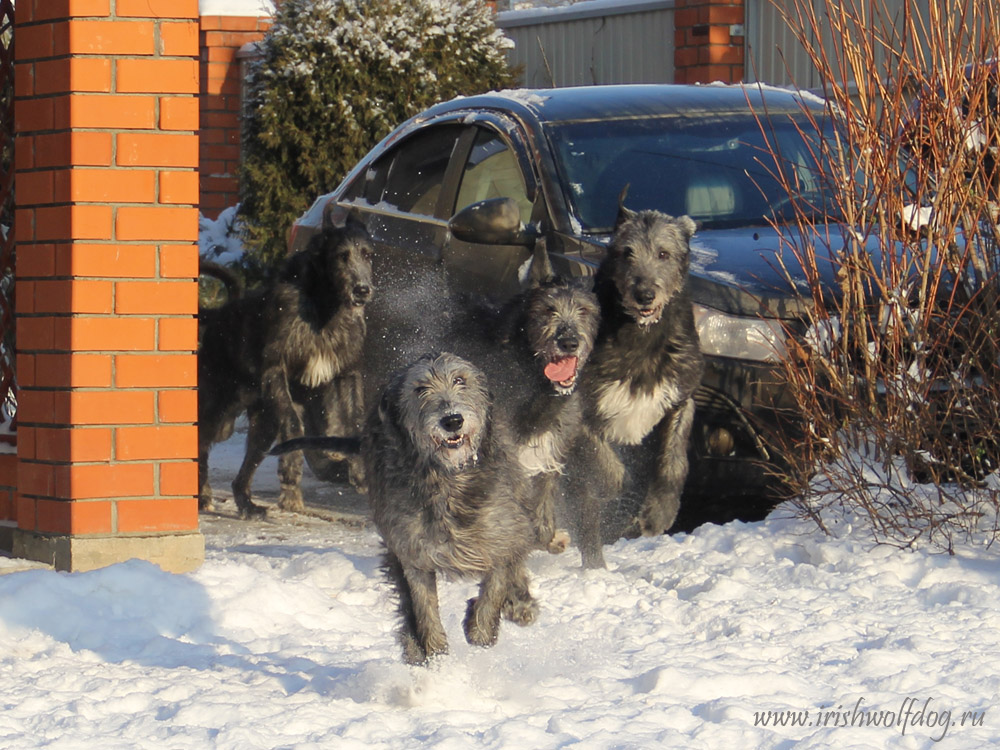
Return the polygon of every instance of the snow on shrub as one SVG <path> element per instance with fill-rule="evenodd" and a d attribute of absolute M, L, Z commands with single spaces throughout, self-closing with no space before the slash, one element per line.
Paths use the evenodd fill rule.
<path fill-rule="evenodd" d="M 287 229 L 315 197 L 334 188 L 359 158 L 400 122 L 436 102 L 510 85 L 513 79 L 504 54 L 510 43 L 496 28 L 490 11 L 482 0 L 286 0 L 278 9 L 272 29 L 260 44 L 263 55 L 251 66 L 245 99 L 241 191 L 241 206 L 250 270 L 264 271 L 283 255 Z"/>

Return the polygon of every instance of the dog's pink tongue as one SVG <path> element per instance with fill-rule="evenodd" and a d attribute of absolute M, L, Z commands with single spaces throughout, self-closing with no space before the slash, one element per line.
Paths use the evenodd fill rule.
<path fill-rule="evenodd" d="M 556 382 L 564 382 L 570 380 L 575 374 L 577 366 L 577 357 L 570 356 L 551 362 L 545 366 L 544 372 L 545 376 L 551 381 Z"/>

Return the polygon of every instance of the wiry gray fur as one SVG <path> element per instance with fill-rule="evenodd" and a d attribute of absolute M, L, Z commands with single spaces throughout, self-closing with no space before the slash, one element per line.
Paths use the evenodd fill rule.
<path fill-rule="evenodd" d="M 521 625 L 531 624 L 539 608 L 530 593 L 524 560 L 537 543 L 526 478 L 513 454 L 513 447 L 502 423 L 494 419 L 493 405 L 484 374 L 471 363 L 449 352 L 423 356 L 393 377 L 375 408 L 371 410 L 360 445 L 369 483 L 369 501 L 373 518 L 386 546 L 384 569 L 398 596 L 401 621 L 399 635 L 405 661 L 417 664 L 449 650 L 438 607 L 437 576 L 480 579 L 479 595 L 470 601 L 463 625 L 470 644 L 487 647 L 496 643 L 501 615 Z M 272 453 L 309 446 L 350 450 L 352 441 L 333 437 L 306 437 L 276 446 Z"/>
<path fill-rule="evenodd" d="M 480 305 L 454 333 L 453 347 L 489 372 L 496 408 L 503 421 L 511 426 L 517 457 L 531 484 L 539 546 L 555 554 L 564 551 L 570 538 L 566 532 L 556 527 L 555 503 L 567 458 L 580 432 L 583 407 L 576 386 L 591 353 L 597 333 L 600 312 L 595 294 L 581 286 L 547 273 L 525 291 L 497 310 Z"/>
<path fill-rule="evenodd" d="M 386 545 L 386 570 L 399 594 L 402 620 L 400 636 L 406 662 L 417 663 L 447 651 L 447 642 L 437 609 L 436 574 L 481 579 L 479 596 L 470 602 L 464 624 L 467 641 L 485 647 L 496 642 L 501 614 L 523 625 L 534 621 L 538 608 L 528 591 L 524 559 L 535 543 L 532 521 L 526 505 L 526 486 L 500 425 L 495 423 L 485 376 L 469 362 L 447 353 L 424 356 L 394 378 L 367 423 L 363 451 L 370 483 L 369 500 L 376 525 Z"/>
<path fill-rule="evenodd" d="M 601 325 L 593 355 L 583 378 L 585 427 L 572 476 L 574 491 L 581 503 L 580 545 L 586 567 L 603 567 L 601 520 L 602 496 L 619 497 L 626 488 L 634 506 L 623 530 L 626 534 L 660 535 L 674 524 L 688 470 L 687 450 L 694 408 L 693 394 L 700 383 L 703 365 L 688 288 L 689 241 L 697 226 L 688 216 L 676 218 L 654 211 L 632 212 L 620 204 L 618 223 L 607 254 L 595 277 L 595 288 L 601 307 Z M 630 473 L 621 457 L 636 459 Z"/>
<path fill-rule="evenodd" d="M 199 442 L 200 508 L 208 507 L 213 499 L 207 473 L 210 445 L 231 436 L 234 419 L 246 410 L 249 422 L 245 457 L 232 487 L 241 518 L 262 516 L 266 510 L 250 500 L 252 476 L 276 437 L 283 440 L 309 433 L 343 432 L 344 425 L 335 423 L 339 413 L 355 411 L 339 401 L 360 398 L 358 367 L 366 331 L 364 307 L 372 295 L 371 241 L 363 225 L 350 218 L 346 227 L 325 229 L 304 249 L 288 258 L 273 283 L 262 291 L 233 301 L 207 315 L 199 356 Z M 297 453 L 283 456 L 278 468 L 281 485 L 280 507 L 293 510 L 302 508 L 301 487 L 302 455 Z"/>

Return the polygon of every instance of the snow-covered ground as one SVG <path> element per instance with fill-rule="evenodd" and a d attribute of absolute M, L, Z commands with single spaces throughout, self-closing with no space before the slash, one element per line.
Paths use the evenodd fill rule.
<path fill-rule="evenodd" d="M 0 577 L 0 748 L 23 749 L 386 748 L 917 748 L 984 748 L 1000 741 L 1000 558 L 990 549 L 961 548 L 955 556 L 874 547 L 861 530 L 841 522 L 831 538 L 779 511 L 763 523 L 702 527 L 691 534 L 621 542 L 607 549 L 608 570 L 584 572 L 575 548 L 560 557 L 536 552 L 529 562 L 542 616 L 527 629 L 504 623 L 496 648 L 470 648 L 461 635 L 461 615 L 474 589 L 467 581 L 442 584 L 442 609 L 453 652 L 428 667 L 405 667 L 393 638 L 394 604 L 379 571 L 379 542 L 351 491 L 309 480 L 310 515 L 273 511 L 265 522 L 239 523 L 230 501 L 201 517 L 208 548 L 206 563 L 191 575 L 173 575 L 138 560 L 78 575 L 33 569 Z M 239 436 L 213 451 L 213 484 L 224 489 L 240 457 Z M 271 458 L 257 474 L 264 502 L 276 494 Z"/>

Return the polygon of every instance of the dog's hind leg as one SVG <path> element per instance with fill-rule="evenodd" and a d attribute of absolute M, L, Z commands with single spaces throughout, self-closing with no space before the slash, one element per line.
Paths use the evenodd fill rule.
<path fill-rule="evenodd" d="M 278 506 L 281 510 L 291 511 L 302 511 L 304 507 L 301 485 L 303 459 L 301 451 L 295 451 L 279 456 L 278 474 L 280 487 Z"/>
<path fill-rule="evenodd" d="M 533 519 L 539 548 L 547 551 L 552 554 L 559 554 L 565 551 L 569 542 L 569 534 L 564 530 L 556 528 L 555 509 L 555 503 L 559 482 L 559 475 L 554 472 L 545 472 L 531 478 L 531 491 L 536 503 L 533 509 Z"/>
<path fill-rule="evenodd" d="M 695 406 L 693 399 L 689 398 L 664 418 L 659 427 L 661 442 L 656 461 L 654 477 L 639 513 L 639 526 L 643 535 L 659 535 L 673 527 L 680 506 L 680 499 L 688 473 L 688 445 Z"/>
<path fill-rule="evenodd" d="M 208 475 L 208 467 L 210 444 L 204 442 L 199 439 L 198 460 L 199 496 L 198 506 L 200 510 L 205 510 L 212 507 L 213 495 Z"/>
<path fill-rule="evenodd" d="M 301 487 L 301 482 L 303 470 L 303 453 L 299 451 L 292 451 L 279 456 L 278 474 L 280 487 L 278 506 L 282 510 L 298 512 L 304 510 L 304 505 Z M 278 437 L 281 442 L 300 435 L 289 435 L 290 430 L 286 420 L 279 430 Z M 299 412 L 301 408 L 296 404 L 294 408 Z M 301 422 L 293 422 L 292 424 L 301 424 Z"/>
<path fill-rule="evenodd" d="M 399 613 L 401 618 L 399 640 L 403 650 L 404 661 L 409 664 L 420 664 L 435 656 L 448 653 L 447 637 L 440 619 L 435 573 L 404 566 L 392 552 L 386 552 L 383 567 L 398 596 Z"/>
<path fill-rule="evenodd" d="M 603 555 L 601 526 L 602 512 L 606 498 L 618 496 L 622 488 L 626 469 L 609 443 L 587 431 L 578 442 L 574 465 L 569 478 L 569 493 L 572 501 L 578 505 L 578 545 L 581 553 L 583 567 L 590 569 L 607 567 Z"/>
<path fill-rule="evenodd" d="M 351 371 L 335 378 L 325 386 L 308 390 L 303 400 L 303 419 L 306 434 L 321 435 L 356 436 L 362 434 L 361 426 L 365 417 L 363 406 L 363 382 L 359 372 Z M 348 479 L 353 487 L 361 494 L 367 493 L 363 462 L 358 454 L 348 455 L 316 449 L 307 449 L 304 453 L 305 459 L 313 473 L 322 480 L 332 482 L 342 481 L 342 464 L 346 462 L 348 469 Z"/>
<path fill-rule="evenodd" d="M 200 395 L 199 409 L 198 454 L 199 489 L 199 510 L 205 510 L 212 506 L 214 497 L 209 479 L 209 455 L 213 444 L 226 440 L 232 435 L 235 421 L 241 411 L 241 403 L 235 399 L 223 407 L 219 407 L 220 398 L 209 395 L 210 386 L 199 385 L 203 391 Z"/>
<path fill-rule="evenodd" d="M 274 421 L 258 403 L 248 409 L 249 424 L 244 459 L 232 485 L 234 497 L 241 519 L 260 518 L 266 516 L 266 508 L 252 502 L 250 490 L 254 474 L 274 441 L 277 431 Z"/>

